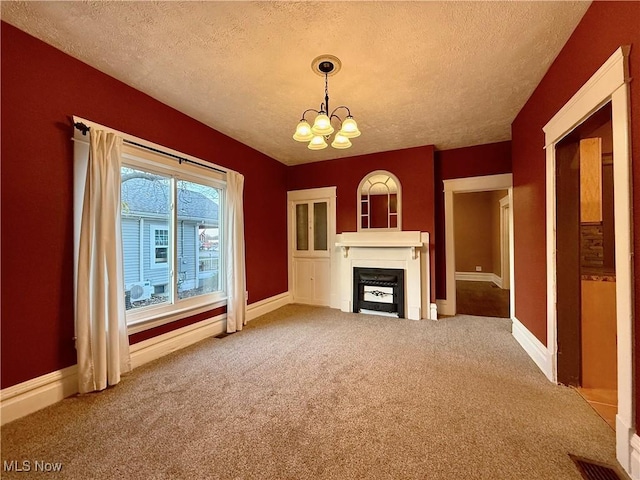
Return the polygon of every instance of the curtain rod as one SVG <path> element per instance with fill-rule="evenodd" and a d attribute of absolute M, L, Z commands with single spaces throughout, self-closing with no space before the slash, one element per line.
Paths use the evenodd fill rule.
<path fill-rule="evenodd" d="M 192 164 L 221 173 L 226 174 L 227 171 L 202 163 L 186 158 L 161 150 L 126 139 L 123 139 L 123 142 L 128 144 L 170 157 L 178 160 L 179 164 L 186 163 Z M 77 122 L 72 125 L 81 132 L 84 136 L 92 128 L 81 122 Z"/>

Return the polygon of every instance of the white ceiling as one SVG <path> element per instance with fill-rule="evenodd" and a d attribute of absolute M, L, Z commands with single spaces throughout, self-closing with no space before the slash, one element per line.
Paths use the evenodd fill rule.
<path fill-rule="evenodd" d="M 442 150 L 510 139 L 510 125 L 589 6 L 590 2 L 549 1 L 425 2 L 296 2 L 274 1 L 252 2 L 123 2 L 101 1 L 77 2 L 2 2 L 2 19 L 164 103 L 288 165 L 431 144 Z M 335 54 L 342 62 L 342 71 L 329 79 L 330 106 L 348 105 L 362 132 L 349 150 L 328 149 L 313 152 L 291 138 L 303 110 L 319 107 L 324 95 L 324 79 L 311 71 L 311 61 L 320 54 Z"/>

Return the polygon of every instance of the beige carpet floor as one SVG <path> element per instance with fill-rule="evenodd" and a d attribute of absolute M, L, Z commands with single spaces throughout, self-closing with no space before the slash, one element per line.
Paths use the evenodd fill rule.
<path fill-rule="evenodd" d="M 129 373 L 119 385 L 99 394 L 73 397 L 2 427 L 2 460 L 62 462 L 62 472 L 48 474 L 3 472 L 2 478 L 137 479 L 546 479 L 581 479 L 567 453 L 614 463 L 614 432 L 574 390 L 549 383 L 511 336 L 509 321 L 504 319 L 458 316 L 435 322 L 349 314 L 330 309 L 290 305 L 250 323 L 242 332 L 219 339 L 208 339 Z"/>

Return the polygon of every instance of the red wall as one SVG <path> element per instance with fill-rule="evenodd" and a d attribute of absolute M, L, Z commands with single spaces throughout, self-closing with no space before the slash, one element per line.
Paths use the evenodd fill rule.
<path fill-rule="evenodd" d="M 446 299 L 446 263 L 445 240 L 444 195 L 444 187 L 443 180 L 500 174 L 511 173 L 511 141 L 506 141 L 495 143 L 435 152 L 435 242 L 437 246 L 435 254 L 436 282 L 436 299 Z"/>
<path fill-rule="evenodd" d="M 286 186 L 286 166 L 220 133 L 59 51 L 3 22 L 1 26 L 2 162 L 1 196 L 2 338 L 1 389 L 6 387 L 75 364 L 73 286 L 73 156 L 71 115 L 78 115 L 116 129 L 236 170 L 245 175 L 245 220 L 247 279 L 250 303 L 287 291 Z M 202 318 L 195 317 L 179 323 L 184 325 Z M 131 341 L 143 339 L 140 334 Z"/>
<path fill-rule="evenodd" d="M 514 190 L 515 272 L 516 316 L 537 338 L 546 343 L 546 324 L 545 177 L 544 137 L 542 128 L 610 56 L 620 45 L 632 45 L 629 63 L 631 76 L 634 80 L 630 83 L 632 164 L 634 192 L 633 199 L 634 214 L 633 221 L 635 253 L 640 249 L 640 85 L 637 81 L 640 77 L 640 2 L 594 2 L 587 11 L 580 23 L 532 95 L 512 124 L 512 147 Z M 638 302 L 640 298 L 640 285 L 635 281 L 635 331 L 636 353 L 640 344 L 637 333 L 640 329 Z M 635 354 L 636 386 L 640 381 L 640 355 Z M 640 272 L 640 259 L 634 255 L 634 272 Z M 640 426 L 640 415 L 636 415 L 636 427 Z"/>
<path fill-rule="evenodd" d="M 357 231 L 357 189 L 360 182 L 367 174 L 375 170 L 386 170 L 396 175 L 401 184 L 402 198 L 402 229 L 406 231 L 425 231 L 430 233 L 430 250 L 432 260 L 434 253 L 434 192 L 434 146 L 425 146 L 313 163 L 289 167 L 287 174 L 287 182 L 288 190 L 293 190 L 333 186 L 337 186 L 337 220 L 336 227 L 337 233 Z M 435 263 L 431 261 L 431 278 L 434 279 Z M 435 300 L 435 286 L 432 281 L 431 296 Z"/>

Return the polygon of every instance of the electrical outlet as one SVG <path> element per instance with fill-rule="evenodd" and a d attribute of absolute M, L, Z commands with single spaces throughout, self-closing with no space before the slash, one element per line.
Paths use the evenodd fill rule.
<path fill-rule="evenodd" d="M 480 272 L 482 271 L 482 267 L 481 266 L 477 266 L 475 267 L 476 271 L 476 272 Z"/>

